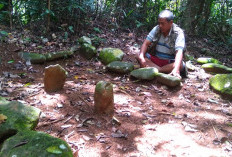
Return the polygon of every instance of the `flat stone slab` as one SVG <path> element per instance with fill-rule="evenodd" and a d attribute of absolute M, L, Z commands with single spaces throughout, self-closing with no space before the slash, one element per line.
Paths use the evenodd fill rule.
<path fill-rule="evenodd" d="M 41 111 L 38 109 L 34 107 L 25 105 L 17 101 L 8 101 L 1 97 L 0 98 L 0 114 L 2 114 L 8 118 L 3 122 L 0 124 L 0 139 L 11 136 L 19 131 L 25 130 L 29 130 L 33 129 L 37 126 L 39 118 Z"/>
<path fill-rule="evenodd" d="M 157 81 L 161 83 L 170 87 L 175 87 L 180 85 L 181 79 L 180 79 L 177 77 L 172 76 L 167 74 L 161 73 L 159 73 L 157 77 Z"/>
<path fill-rule="evenodd" d="M 50 52 L 44 55 L 46 59 L 46 61 L 52 61 L 63 58 L 67 58 L 73 55 L 75 53 L 72 51 L 59 51 L 57 52 Z"/>
<path fill-rule="evenodd" d="M 147 68 L 142 68 L 134 70 L 130 73 L 130 75 L 138 79 L 143 80 L 151 80 L 155 78 L 157 75 L 158 77 L 158 69 L 151 67 L 145 67 Z"/>
<path fill-rule="evenodd" d="M 210 87 L 218 93 L 223 95 L 226 96 L 228 96 L 231 100 L 232 98 L 232 74 L 218 74 L 214 76 L 215 77 L 210 78 Z"/>
<path fill-rule="evenodd" d="M 232 73 L 232 68 L 230 68 L 226 66 L 218 64 L 213 63 L 209 63 L 207 64 L 203 64 L 202 67 L 205 71 L 209 73 L 212 72 L 210 73 L 221 74 L 228 73 Z"/>
<path fill-rule="evenodd" d="M 105 48 L 101 50 L 99 56 L 100 61 L 104 64 L 106 65 L 114 61 L 122 61 L 124 54 L 125 53 L 121 50 L 117 48 Z"/>
<path fill-rule="evenodd" d="M 73 157 L 72 151 L 66 142 L 60 139 L 56 138 L 53 137 L 47 134 L 41 132 L 31 131 L 22 131 L 11 137 L 4 142 L 1 150 L 0 155 L 2 157 L 19 157 L 23 156 L 28 157 Z"/>
<path fill-rule="evenodd" d="M 33 64 L 41 64 L 45 62 L 46 61 L 46 57 L 42 54 L 34 53 L 25 52 L 21 52 L 20 51 L 19 56 L 21 56 L 22 59 L 26 61 L 29 61 Z"/>
<path fill-rule="evenodd" d="M 216 59 L 212 58 L 205 57 L 201 57 L 197 59 L 197 62 L 201 64 L 213 63 L 217 64 L 221 64 L 221 62 Z"/>
<path fill-rule="evenodd" d="M 113 72 L 125 74 L 130 72 L 134 70 L 134 65 L 133 63 L 125 62 L 118 61 L 114 61 L 114 62 L 109 63 L 106 67 L 108 70 Z"/>

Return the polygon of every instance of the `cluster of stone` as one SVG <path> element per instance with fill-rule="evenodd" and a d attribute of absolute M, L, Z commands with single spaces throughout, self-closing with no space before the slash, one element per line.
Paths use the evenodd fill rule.
<path fill-rule="evenodd" d="M 38 156 L 71 157 L 73 156 L 71 149 L 66 142 L 60 139 L 51 136 L 45 133 L 33 131 L 38 123 L 41 111 L 34 107 L 25 105 L 17 101 L 8 101 L 0 96 L 0 116 L 5 118 L 0 120 L 0 156 L 3 157 L 28 155 L 31 156 Z"/>
<path fill-rule="evenodd" d="M 197 61 L 198 63 L 203 64 L 202 67 L 205 71 L 212 74 L 217 74 L 211 78 L 209 83 L 211 88 L 218 93 L 229 98 L 230 99 L 232 99 L 232 68 L 222 65 L 222 63 L 216 59 L 212 58 L 207 58 L 201 57 L 203 58 L 198 58 Z"/>

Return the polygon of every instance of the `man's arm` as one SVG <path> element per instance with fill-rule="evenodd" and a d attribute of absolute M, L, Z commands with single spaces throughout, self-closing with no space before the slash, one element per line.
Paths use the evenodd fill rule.
<path fill-rule="evenodd" d="M 146 66 L 145 63 L 146 62 L 144 56 L 147 51 L 148 47 L 151 43 L 152 42 L 146 39 L 145 40 L 142 45 L 139 53 L 137 57 L 138 60 L 141 66 L 141 67 L 145 67 Z"/>
<path fill-rule="evenodd" d="M 182 49 L 178 49 L 176 52 L 175 60 L 173 69 L 171 73 L 170 74 L 177 77 L 181 78 L 180 73 L 181 66 L 183 57 L 183 50 Z"/>

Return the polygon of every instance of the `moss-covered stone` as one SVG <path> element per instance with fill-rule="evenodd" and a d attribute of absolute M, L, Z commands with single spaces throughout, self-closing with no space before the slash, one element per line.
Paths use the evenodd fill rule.
<path fill-rule="evenodd" d="M 31 106 L 27 106 L 19 102 L 15 101 L 8 101 L 3 98 L 1 98 L 0 103 L 0 114 L 2 114 L 6 116 L 7 118 L 8 119 L 4 122 L 0 124 L 0 139 L 4 138 L 6 135 L 6 137 L 16 133 L 17 132 L 23 130 L 34 129 L 37 125 L 39 118 L 40 114 L 40 110 L 36 108 Z"/>
<path fill-rule="evenodd" d="M 96 86 L 95 88 L 94 99 L 94 109 L 96 113 L 105 113 L 110 114 L 112 115 L 114 111 L 114 100 L 113 89 L 113 85 L 109 82 L 103 81 L 99 81 Z"/>
<path fill-rule="evenodd" d="M 223 95 L 229 96 L 232 100 L 232 74 L 218 74 L 214 76 L 215 77 L 210 78 L 210 87 L 211 87 L 217 92 Z"/>
<path fill-rule="evenodd" d="M 205 64 L 210 63 L 221 64 L 221 62 L 216 59 L 212 58 L 200 57 L 202 58 L 198 58 L 197 61 L 199 64 Z"/>
<path fill-rule="evenodd" d="M 31 131 L 22 131 L 13 136 L 5 141 L 2 147 L 0 154 L 1 157 L 30 157 L 73 157 L 72 151 L 66 142 L 60 139 L 56 138 L 53 137 L 47 134 L 41 132 Z"/>
<path fill-rule="evenodd" d="M 87 59 L 91 59 L 96 56 L 97 52 L 96 48 L 90 44 L 86 43 L 84 43 L 83 45 L 82 43 L 80 50 L 80 54 Z"/>
<path fill-rule="evenodd" d="M 158 74 L 158 69 L 152 67 L 148 67 L 146 68 L 142 68 L 134 70 L 130 73 L 130 75 L 138 79 L 145 80 L 151 80 L 155 78 Z"/>
<path fill-rule="evenodd" d="M 73 55 L 74 52 L 72 51 L 60 51 L 58 52 L 52 52 L 45 54 L 46 61 L 51 61 L 56 60 L 62 58 L 67 58 Z"/>
<path fill-rule="evenodd" d="M 161 83 L 170 87 L 175 87 L 180 85 L 181 79 L 177 77 L 172 76 L 167 74 L 161 73 L 159 73 L 157 77 L 157 81 Z"/>
<path fill-rule="evenodd" d="M 122 61 L 124 54 L 125 53 L 121 50 L 116 48 L 105 48 L 101 50 L 99 55 L 99 59 L 100 59 L 102 63 L 106 65 L 114 61 Z"/>
<path fill-rule="evenodd" d="M 91 39 L 90 38 L 86 36 L 82 36 L 82 37 L 78 39 L 79 44 L 81 45 L 86 43 L 92 45 Z"/>
<path fill-rule="evenodd" d="M 108 70 L 113 72 L 120 73 L 124 74 L 127 73 L 131 72 L 134 68 L 134 67 L 133 63 L 125 62 L 118 61 L 114 61 L 114 62 L 109 63 L 106 67 Z"/>
<path fill-rule="evenodd" d="M 232 73 L 232 68 L 230 68 L 226 66 L 218 64 L 210 63 L 206 64 L 203 64 L 202 67 L 206 72 L 209 72 L 217 74 Z"/>
<path fill-rule="evenodd" d="M 19 54 L 23 60 L 24 58 L 25 61 L 29 61 L 33 64 L 40 64 L 45 62 L 46 61 L 46 57 L 42 54 L 34 53 L 24 52 L 20 52 Z"/>

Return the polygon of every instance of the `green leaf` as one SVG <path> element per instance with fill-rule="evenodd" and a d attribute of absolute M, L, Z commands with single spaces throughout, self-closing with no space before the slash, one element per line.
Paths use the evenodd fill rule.
<path fill-rule="evenodd" d="M 8 33 L 5 31 L 0 31 L 0 34 L 4 36 L 8 36 Z"/>
<path fill-rule="evenodd" d="M 4 6 L 4 4 L 0 4 L 0 11 Z"/>
<path fill-rule="evenodd" d="M 56 146 L 51 146 L 46 149 L 49 153 L 58 154 L 62 154 L 62 151 Z"/>
<path fill-rule="evenodd" d="M 14 63 L 14 60 L 11 60 L 6 63 L 10 63 L 8 64 L 13 63 Z"/>
<path fill-rule="evenodd" d="M 30 81 L 29 83 L 25 84 L 24 87 L 27 87 L 31 85 Z"/>
<path fill-rule="evenodd" d="M 95 27 L 94 26 L 93 30 L 98 33 L 101 33 L 101 30 L 99 28 Z"/>
<path fill-rule="evenodd" d="M 68 27 L 71 32 L 74 33 L 73 26 L 70 26 Z"/>

